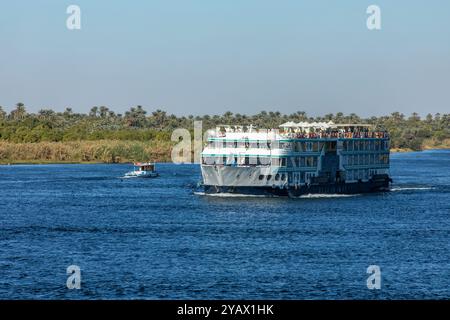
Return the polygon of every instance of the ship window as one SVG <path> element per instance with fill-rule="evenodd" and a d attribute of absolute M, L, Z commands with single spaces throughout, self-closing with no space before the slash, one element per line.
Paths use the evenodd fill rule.
<path fill-rule="evenodd" d="M 276 174 L 275 176 L 275 180 L 278 181 L 280 180 L 280 174 Z"/>
<path fill-rule="evenodd" d="M 318 145 L 318 150 L 321 151 L 323 149 L 324 143 L 325 142 L 319 142 Z"/>
<path fill-rule="evenodd" d="M 299 151 L 306 151 L 306 141 L 305 143 L 304 141 L 300 143 L 301 147 L 301 150 Z"/>
<path fill-rule="evenodd" d="M 281 180 L 284 180 L 282 181 L 286 180 L 286 175 L 284 174 L 281 175 Z"/>
<path fill-rule="evenodd" d="M 296 158 L 294 157 L 290 157 L 287 159 L 291 160 L 288 162 L 290 162 L 290 166 L 292 167 L 296 167 Z"/>
<path fill-rule="evenodd" d="M 258 179 L 261 180 L 263 180 L 264 176 L 265 175 L 259 175 Z"/>
<path fill-rule="evenodd" d="M 305 167 L 305 159 L 307 158 L 304 157 L 300 157 L 300 167 Z"/>
<path fill-rule="evenodd" d="M 206 157 L 204 158 L 205 164 L 210 165 L 216 164 L 215 163 L 215 158 L 213 157 Z"/>
<path fill-rule="evenodd" d="M 318 142 L 314 142 L 313 144 L 312 142 L 312 150 L 315 152 L 319 151 L 318 150 L 318 146 L 319 148 Z"/>
<path fill-rule="evenodd" d="M 272 175 L 268 175 L 267 177 L 267 181 L 269 181 L 272 177 Z"/>
<path fill-rule="evenodd" d="M 258 159 L 258 165 L 270 165 L 270 158 L 268 157 L 263 157 L 259 156 Z"/>

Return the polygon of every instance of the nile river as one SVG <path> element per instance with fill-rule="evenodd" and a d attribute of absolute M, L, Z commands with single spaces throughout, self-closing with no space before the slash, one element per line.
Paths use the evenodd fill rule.
<path fill-rule="evenodd" d="M 194 191 L 201 175 L 198 165 L 159 164 L 160 177 L 156 179 L 120 179 L 130 169 L 130 165 L 22 165 L 0 166 L 0 299 L 281 299 L 393 299 L 450 298 L 450 150 L 392 154 L 391 160 L 392 191 L 388 193 L 348 196 L 311 196 L 300 199 L 270 198 L 210 197 Z M 369 290 L 366 284 L 368 265 L 378 265 L 381 270 L 381 290 Z M 68 290 L 66 269 L 71 264 L 81 268 L 81 289 Z"/>

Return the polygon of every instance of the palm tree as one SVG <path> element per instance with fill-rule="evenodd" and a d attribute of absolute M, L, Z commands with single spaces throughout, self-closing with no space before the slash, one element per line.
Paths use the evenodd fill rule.
<path fill-rule="evenodd" d="M 95 106 L 93 107 L 92 107 L 89 113 L 89 116 L 94 118 L 97 117 L 98 112 L 98 108 L 99 107 Z"/>
<path fill-rule="evenodd" d="M 67 106 L 64 112 L 64 113 L 68 115 L 72 115 L 73 113 L 73 112 L 72 108 L 68 107 Z"/>
<path fill-rule="evenodd" d="M 2 120 L 6 118 L 6 112 L 4 111 L 2 106 L 0 106 L 0 120 Z"/>
<path fill-rule="evenodd" d="M 26 109 L 24 104 L 19 102 L 19 103 L 16 104 L 16 109 L 12 110 L 10 114 L 11 118 L 14 120 L 23 120 L 26 116 L 27 114 Z"/>
<path fill-rule="evenodd" d="M 99 114 L 101 118 L 105 118 L 108 114 L 109 110 L 106 106 L 101 106 L 99 109 Z"/>
<path fill-rule="evenodd" d="M 418 113 L 414 112 L 413 112 L 409 118 L 408 120 L 415 122 L 416 121 L 420 121 L 420 117 Z"/>
<path fill-rule="evenodd" d="M 233 116 L 233 113 L 229 111 L 228 111 L 224 113 L 222 117 L 225 123 L 227 124 L 231 124 L 231 120 Z"/>
<path fill-rule="evenodd" d="M 42 109 L 38 111 L 38 118 L 39 118 L 43 120 L 47 120 L 47 121 L 52 119 L 55 114 L 55 112 L 53 110 L 49 109 Z"/>
<path fill-rule="evenodd" d="M 351 122 L 353 123 L 357 123 L 361 121 L 360 117 L 354 113 L 351 113 L 349 116 Z"/>
<path fill-rule="evenodd" d="M 307 115 L 305 111 L 297 111 L 296 116 L 299 121 L 306 121 L 308 119 Z"/>

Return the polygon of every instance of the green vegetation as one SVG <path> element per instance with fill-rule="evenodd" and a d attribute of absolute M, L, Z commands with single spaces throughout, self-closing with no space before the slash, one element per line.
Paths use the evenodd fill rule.
<path fill-rule="evenodd" d="M 418 114 L 414 113 L 408 117 L 396 111 L 388 116 L 361 118 L 354 114 L 346 115 L 342 113 L 328 114 L 322 117 L 310 117 L 304 112 L 298 112 L 288 115 L 277 112 L 261 112 L 252 116 L 227 112 L 222 115 L 186 116 L 178 117 L 157 109 L 149 115 L 141 106 L 134 107 L 123 114 L 117 114 L 104 106 L 92 108 L 89 114 L 74 113 L 69 107 L 63 112 L 56 112 L 50 109 L 43 109 L 36 113 L 27 113 L 25 105 L 19 102 L 8 115 L 0 105 L 0 163 L 13 162 L 125 162 L 137 160 L 169 161 L 171 147 L 175 144 L 170 139 L 172 131 L 177 128 L 193 129 L 193 121 L 203 121 L 203 130 L 215 127 L 219 124 L 230 124 L 241 125 L 252 124 L 262 128 L 272 128 L 288 121 L 333 121 L 337 123 L 369 123 L 388 130 L 392 139 L 392 149 L 397 150 L 418 150 L 437 147 L 441 148 L 450 147 L 450 114 L 428 114 L 425 119 L 421 119 Z"/>

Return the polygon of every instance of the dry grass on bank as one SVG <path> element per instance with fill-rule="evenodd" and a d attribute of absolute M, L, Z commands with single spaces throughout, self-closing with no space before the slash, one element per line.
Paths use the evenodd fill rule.
<path fill-rule="evenodd" d="M 0 142 L 0 163 L 21 163 L 25 162 L 34 163 L 69 162 L 91 162 L 114 163 L 151 160 L 161 162 L 170 160 L 171 146 L 171 142 L 151 141 L 148 142 L 130 141 L 102 140 L 99 141 L 58 142 L 20 143 Z"/>

